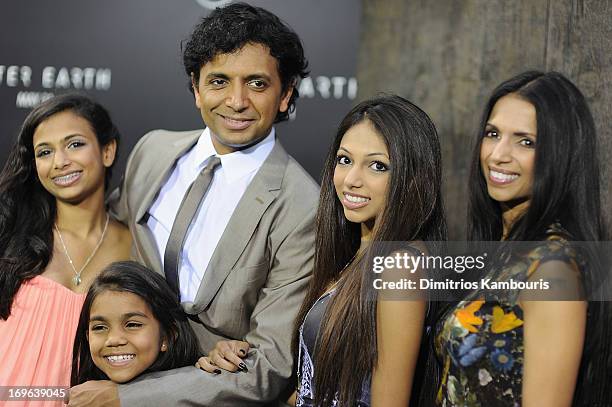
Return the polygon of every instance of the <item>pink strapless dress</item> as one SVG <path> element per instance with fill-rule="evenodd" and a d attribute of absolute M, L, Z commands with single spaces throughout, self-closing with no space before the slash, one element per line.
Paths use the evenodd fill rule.
<path fill-rule="evenodd" d="M 71 369 L 72 350 L 80 313 L 86 294 L 75 293 L 57 282 L 42 276 L 37 276 L 22 285 L 14 299 L 10 317 L 6 320 L 0 320 L 0 386 L 69 386 Z M 62 406 L 62 401 L 0 401 L 0 406 L 12 407 L 21 406 Z"/>

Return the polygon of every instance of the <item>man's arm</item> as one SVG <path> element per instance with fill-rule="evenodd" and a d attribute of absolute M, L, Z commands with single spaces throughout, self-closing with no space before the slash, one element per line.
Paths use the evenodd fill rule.
<path fill-rule="evenodd" d="M 126 225 L 129 225 L 129 217 L 127 201 L 127 194 L 125 190 L 125 179 L 126 178 L 122 177 L 120 185 L 113 190 L 108 197 L 107 200 L 108 209 L 111 216 L 112 216 L 117 220 Z M 127 168 L 126 171 L 127 174 Z"/>
<path fill-rule="evenodd" d="M 132 150 L 127 160 L 126 167 L 119 186 L 114 189 L 109 195 L 106 200 L 109 212 L 115 219 L 127 225 L 130 224 L 128 200 L 128 188 L 126 180 L 129 180 L 132 175 L 132 168 L 134 160 L 137 160 L 143 145 L 151 134 L 155 132 L 150 132 L 141 137 Z"/>
<path fill-rule="evenodd" d="M 151 406 L 184 405 L 221 406 L 242 406 L 261 405 L 274 400 L 286 386 L 293 369 L 293 356 L 291 352 L 291 344 L 294 322 L 306 291 L 312 270 L 314 251 L 314 208 L 311 209 L 291 231 L 278 247 L 265 285 L 260 292 L 258 301 L 251 316 L 251 329 L 243 339 L 249 342 L 253 347 L 244 361 L 248 367 L 248 372 L 212 374 L 192 368 L 186 368 L 146 375 L 136 382 L 119 386 L 119 394 L 122 406 Z"/>

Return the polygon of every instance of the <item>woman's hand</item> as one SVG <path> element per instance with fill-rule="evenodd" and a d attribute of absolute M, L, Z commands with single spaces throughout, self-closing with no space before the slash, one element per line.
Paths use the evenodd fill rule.
<path fill-rule="evenodd" d="M 195 366 L 210 373 L 220 374 L 222 369 L 231 372 L 248 371 L 246 364 L 241 359 L 246 357 L 250 346 L 248 342 L 233 340 L 229 340 L 227 341 L 218 341 L 214 349 L 209 352 L 208 356 L 201 357 L 198 361 Z"/>

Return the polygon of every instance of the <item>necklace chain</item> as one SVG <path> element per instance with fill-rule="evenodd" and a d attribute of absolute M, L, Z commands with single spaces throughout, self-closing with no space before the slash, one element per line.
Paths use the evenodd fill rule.
<path fill-rule="evenodd" d="M 53 224 L 57 232 L 65 254 L 73 271 L 75 275 L 72 279 L 73 283 L 78 286 L 82 282 L 81 274 L 91 261 L 97 252 L 103 241 L 106 233 L 109 222 L 109 216 L 110 215 L 106 214 L 106 220 L 103 231 L 100 238 L 95 247 L 78 272 L 69 253 L 64 241 L 61 233 L 56 223 Z"/>

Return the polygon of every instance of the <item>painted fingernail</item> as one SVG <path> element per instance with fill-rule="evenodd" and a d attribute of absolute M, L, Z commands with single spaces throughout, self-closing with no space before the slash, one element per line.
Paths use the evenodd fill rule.
<path fill-rule="evenodd" d="M 221 374 L 222 373 L 220 369 L 215 369 L 214 372 L 216 374 Z"/>
<path fill-rule="evenodd" d="M 248 368 L 247 368 L 246 364 L 242 363 L 239 364 L 240 369 L 246 372 L 248 372 Z"/>

